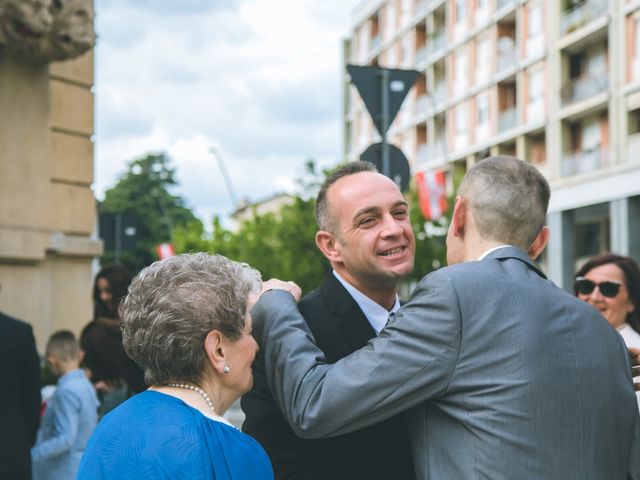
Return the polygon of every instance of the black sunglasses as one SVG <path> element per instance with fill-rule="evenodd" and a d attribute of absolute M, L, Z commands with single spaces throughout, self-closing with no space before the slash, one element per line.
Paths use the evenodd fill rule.
<path fill-rule="evenodd" d="M 600 292 L 604 297 L 611 298 L 616 297 L 620 289 L 623 285 L 621 283 L 613 281 L 605 281 L 600 283 L 596 283 L 583 277 L 576 277 L 574 287 L 577 294 L 588 295 L 592 293 L 597 285 L 600 291 Z"/>

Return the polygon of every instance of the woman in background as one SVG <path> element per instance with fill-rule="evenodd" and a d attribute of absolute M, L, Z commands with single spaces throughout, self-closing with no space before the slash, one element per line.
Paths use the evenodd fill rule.
<path fill-rule="evenodd" d="M 84 365 L 89 371 L 91 380 L 97 390 L 101 403 L 99 410 L 100 417 L 131 396 L 141 391 L 145 388 L 142 370 L 126 353 L 122 345 L 121 323 L 118 313 L 118 306 L 127 293 L 132 278 L 126 267 L 115 264 L 106 266 L 96 275 L 93 287 L 94 319 L 83 328 L 80 338 L 80 346 L 84 353 Z"/>
<path fill-rule="evenodd" d="M 620 333 L 628 347 L 640 347 L 640 323 L 638 303 L 640 302 L 640 271 L 635 261 L 631 258 L 609 253 L 590 258 L 577 273 L 574 286 L 576 295 L 582 300 L 590 304 L 600 311 L 610 324 Z"/>
<path fill-rule="evenodd" d="M 150 389 L 125 401 L 101 421 L 84 453 L 77 478 L 90 480 L 133 478 L 172 479 L 176 478 L 227 479 L 273 479 L 269 460 L 261 446 L 253 439 L 235 428 L 222 417 L 228 407 L 252 386 L 251 366 L 258 347 L 251 334 L 251 319 L 249 312 L 261 287 L 259 273 L 245 264 L 236 263 L 224 257 L 200 253 L 176 256 L 153 264 L 141 271 L 133 282 L 121 308 L 124 346 L 129 355 L 142 366 Z"/>
<path fill-rule="evenodd" d="M 599 310 L 613 328 L 619 332 L 627 347 L 640 348 L 640 310 L 639 306 L 640 298 L 640 271 L 636 262 L 632 258 L 609 253 L 591 257 L 576 274 L 574 286 L 576 296 Z M 636 392 L 638 404 L 640 410 L 640 392 Z"/>
<path fill-rule="evenodd" d="M 121 301 L 127 294 L 129 286 L 132 280 L 132 276 L 124 266 L 117 264 L 112 264 L 104 267 L 99 271 L 95 278 L 93 289 L 94 319 L 103 318 L 114 320 L 119 320 L 118 307 Z"/>

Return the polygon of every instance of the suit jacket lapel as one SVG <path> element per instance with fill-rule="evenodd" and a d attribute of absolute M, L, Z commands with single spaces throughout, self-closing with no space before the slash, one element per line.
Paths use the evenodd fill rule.
<path fill-rule="evenodd" d="M 320 287 L 321 293 L 330 311 L 336 315 L 340 320 L 339 327 L 348 342 L 354 350 L 361 348 L 372 338 L 376 336 L 375 331 L 355 301 L 334 275 L 332 271 L 329 271 Z"/>

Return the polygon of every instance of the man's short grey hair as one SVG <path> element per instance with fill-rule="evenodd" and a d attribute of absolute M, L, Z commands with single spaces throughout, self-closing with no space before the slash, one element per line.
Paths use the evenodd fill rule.
<path fill-rule="evenodd" d="M 123 344 L 128 355 L 144 369 L 145 380 L 148 385 L 159 385 L 178 381 L 201 382 L 205 359 L 204 340 L 209 332 L 216 329 L 231 341 L 237 341 L 241 336 L 245 325 L 248 297 L 253 293 L 258 293 L 261 286 L 260 273 L 246 264 L 236 262 L 219 255 L 198 253 L 180 255 L 156 262 L 141 271 L 131 284 L 128 293 L 119 309 L 122 320 Z"/>
<path fill-rule="evenodd" d="M 544 225 L 550 196 L 550 187 L 543 175 L 535 167 L 524 161 L 510 156 L 494 156 L 482 160 L 468 171 L 459 189 L 460 195 L 468 200 L 478 231 L 482 238 L 516 246 L 528 251 L 531 244 Z"/>
<path fill-rule="evenodd" d="M 337 228 L 335 216 L 331 209 L 327 197 L 327 193 L 329 189 L 335 182 L 344 177 L 363 172 L 372 172 L 377 173 L 377 169 L 372 163 L 363 161 L 354 161 L 339 166 L 331 171 L 321 186 L 316 198 L 316 220 L 320 229 L 326 231 L 336 234 Z"/>

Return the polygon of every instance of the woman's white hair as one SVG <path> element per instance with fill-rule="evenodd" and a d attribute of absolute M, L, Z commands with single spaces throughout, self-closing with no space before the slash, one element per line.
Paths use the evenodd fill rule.
<path fill-rule="evenodd" d="M 123 345 L 128 355 L 144 369 L 146 384 L 159 385 L 177 381 L 197 382 L 201 380 L 205 358 L 204 341 L 209 332 L 216 329 L 233 342 L 241 337 L 245 324 L 248 296 L 259 291 L 261 283 L 260 273 L 246 264 L 233 261 L 219 255 L 197 253 L 180 255 L 156 262 L 141 271 L 131 284 L 128 293 L 120 307 L 120 315 L 122 319 Z"/>

